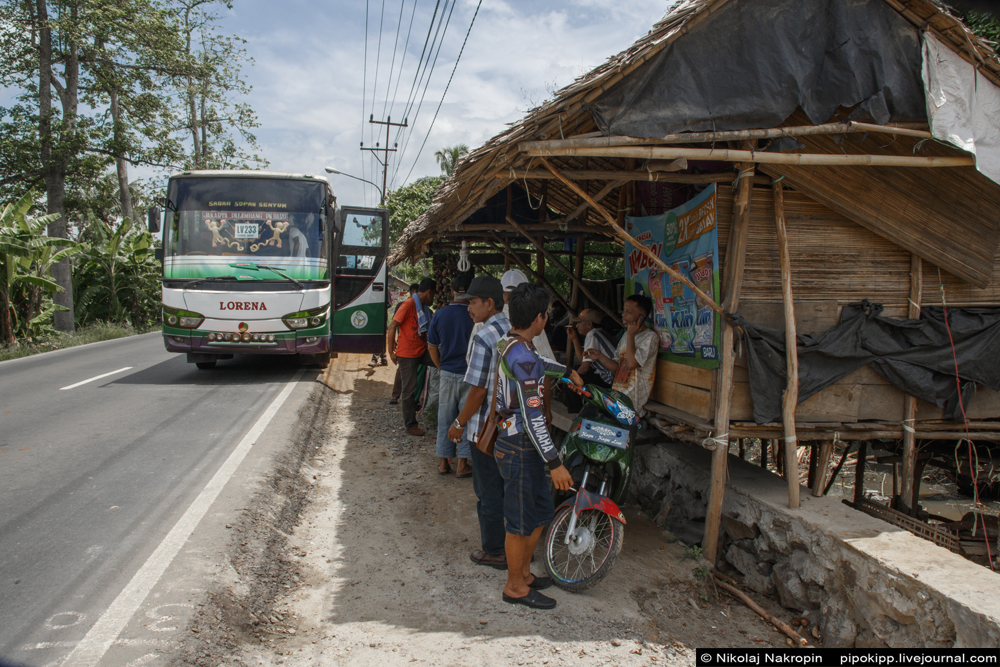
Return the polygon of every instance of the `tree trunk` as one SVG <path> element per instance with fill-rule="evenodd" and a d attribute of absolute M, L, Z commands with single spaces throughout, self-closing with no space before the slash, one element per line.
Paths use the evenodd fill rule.
<path fill-rule="evenodd" d="M 131 197 L 128 179 L 128 165 L 122 152 L 120 140 L 120 118 L 119 97 L 117 91 L 112 90 L 110 94 L 111 100 L 111 112 L 114 130 L 115 147 L 115 157 L 122 213 L 123 219 L 127 218 L 134 223 Z"/>
<path fill-rule="evenodd" d="M 10 307 L 7 290 L 0 290 L 0 341 L 6 348 L 15 345 L 16 343 L 13 333 L 12 322 L 10 315 Z"/>

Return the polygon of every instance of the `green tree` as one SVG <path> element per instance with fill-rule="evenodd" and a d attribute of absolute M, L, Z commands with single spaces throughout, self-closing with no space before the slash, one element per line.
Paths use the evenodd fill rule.
<path fill-rule="evenodd" d="M 967 13 L 962 17 L 967 26 L 975 33 L 982 38 L 992 41 L 994 51 L 1000 54 L 1000 20 L 996 15 L 984 12 L 971 11 Z"/>
<path fill-rule="evenodd" d="M 455 168 L 460 159 L 465 155 L 469 153 L 469 147 L 464 143 L 449 147 L 446 147 L 441 150 L 435 152 L 435 158 L 441 169 L 444 175 L 450 177 L 453 173 Z"/>
<path fill-rule="evenodd" d="M 29 212 L 35 201 L 37 193 L 31 190 L 15 203 L 8 203 L 0 214 L 0 344 L 7 346 L 16 344 L 15 333 L 19 326 L 26 331 L 32 324 L 37 325 L 39 314 L 51 316 L 60 308 L 49 299 L 48 305 L 40 303 L 32 310 L 31 288 L 41 289 L 46 296 L 56 293 L 62 288 L 48 276 L 53 264 L 68 260 L 70 256 L 85 249 L 74 241 L 67 239 L 51 238 L 44 235 L 45 229 L 57 216 L 29 217 Z M 19 311 L 13 307 L 17 290 L 27 290 L 27 296 L 22 296 L 20 302 L 28 304 Z"/>
<path fill-rule="evenodd" d="M 444 181 L 444 177 L 423 177 L 409 184 L 388 193 L 385 206 L 389 211 L 390 219 L 389 246 L 394 246 L 405 228 L 424 213 L 429 207 L 437 190 Z"/>

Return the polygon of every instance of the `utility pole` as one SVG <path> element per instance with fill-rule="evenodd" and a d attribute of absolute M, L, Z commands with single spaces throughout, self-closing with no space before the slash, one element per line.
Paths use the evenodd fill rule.
<path fill-rule="evenodd" d="M 364 146 L 364 142 L 361 142 L 361 151 L 371 151 L 376 159 L 383 167 L 383 180 L 382 197 L 380 206 L 385 206 L 385 197 L 387 182 L 388 153 L 397 151 L 398 144 L 394 143 L 392 148 L 389 148 L 389 139 L 391 127 L 408 127 L 407 119 L 405 117 L 403 123 L 395 123 L 391 122 L 391 117 L 387 117 L 386 121 L 375 121 L 372 113 L 369 120 L 369 124 L 382 125 L 386 125 L 386 147 L 380 147 L 380 143 L 376 142 L 375 148 Z M 378 153 L 383 153 L 383 156 L 379 157 Z"/>

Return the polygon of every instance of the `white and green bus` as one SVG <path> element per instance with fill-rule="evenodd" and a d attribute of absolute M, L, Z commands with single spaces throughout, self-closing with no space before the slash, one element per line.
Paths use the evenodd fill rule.
<path fill-rule="evenodd" d="M 162 289 L 164 341 L 167 351 L 187 354 L 187 361 L 205 369 L 236 354 L 304 354 L 325 364 L 333 352 L 381 353 L 384 349 L 387 304 L 386 265 L 388 214 L 384 209 L 339 208 L 327 178 L 312 175 L 259 171 L 191 171 L 172 175 L 168 182 L 162 230 Z M 160 211 L 152 209 L 148 218 L 151 232 L 160 232 Z"/>

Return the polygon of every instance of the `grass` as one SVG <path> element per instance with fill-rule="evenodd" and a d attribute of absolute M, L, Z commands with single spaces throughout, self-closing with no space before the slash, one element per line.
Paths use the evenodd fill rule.
<path fill-rule="evenodd" d="M 25 340 L 19 341 L 16 346 L 8 347 L 0 347 L 0 361 L 4 361 L 28 356 L 40 353 L 108 340 L 146 333 L 160 329 L 160 323 L 143 328 L 136 328 L 126 324 L 99 322 L 78 329 L 72 334 L 61 334 L 45 339 Z"/>

